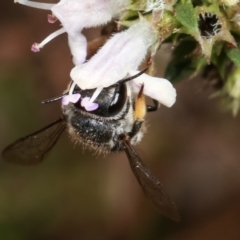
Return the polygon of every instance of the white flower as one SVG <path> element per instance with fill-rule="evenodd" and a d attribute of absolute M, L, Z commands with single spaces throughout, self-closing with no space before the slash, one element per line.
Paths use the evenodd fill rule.
<path fill-rule="evenodd" d="M 83 34 L 79 33 L 79 34 L 74 36 L 68 35 L 68 43 L 72 56 L 72 60 L 75 65 L 78 65 L 83 63 L 84 62 L 85 62 L 87 54 L 87 40 L 86 38 Z"/>
<path fill-rule="evenodd" d="M 121 11 L 127 6 L 130 0 L 60 0 L 60 2 L 56 4 L 52 4 L 35 2 L 27 0 L 15 0 L 15 2 L 32 7 L 47 10 L 51 10 L 54 15 L 48 15 L 48 21 L 51 23 L 55 22 L 56 18 L 60 21 L 63 27 L 57 31 L 51 34 L 45 39 L 40 43 L 34 43 L 31 49 L 35 52 L 39 51 L 44 45 L 60 34 L 67 32 L 68 34 L 68 40 L 71 52 L 73 56 L 73 61 L 75 65 L 82 64 L 85 60 L 86 56 L 87 42 L 85 36 L 81 34 L 82 29 L 85 28 L 99 26 L 107 23 L 114 17 L 118 16 Z"/>
<path fill-rule="evenodd" d="M 70 35 L 73 36 L 79 32 L 84 28 L 94 27 L 99 26 L 105 24 L 111 20 L 112 18 L 117 16 L 128 4 L 130 0 L 60 0 L 60 2 L 52 7 L 51 10 L 55 16 L 59 19 L 63 26 Z"/>
<path fill-rule="evenodd" d="M 92 89 L 97 88 L 90 101 L 93 102 L 97 97 L 103 88 L 113 85 L 125 77 L 135 75 L 138 68 L 145 58 L 150 49 L 158 40 L 158 35 L 152 26 L 151 23 L 141 18 L 140 22 L 134 24 L 127 30 L 116 34 L 87 62 L 78 66 L 74 67 L 70 74 L 73 81 L 82 89 Z M 140 86 L 141 83 L 144 83 L 144 93 L 150 97 L 169 107 L 175 102 L 176 94 L 175 90 L 172 86 L 171 83 L 164 79 L 156 78 L 144 74 L 137 78 L 132 80 L 131 81 L 135 89 Z"/>
<path fill-rule="evenodd" d="M 32 50 L 36 52 L 48 42 L 57 36 L 65 32 L 68 34 L 68 41 L 71 52 L 73 56 L 73 61 L 76 66 L 71 72 L 71 77 L 75 83 L 82 89 L 96 89 L 91 99 L 86 98 L 82 100 L 82 104 L 86 109 L 90 111 L 99 107 L 93 102 L 99 94 L 103 88 L 113 85 L 123 78 L 134 75 L 148 53 L 155 54 L 149 50 L 157 47 L 158 41 L 158 33 L 150 22 L 140 17 L 140 21 L 132 25 L 128 30 L 115 34 L 88 62 L 84 63 L 86 58 L 87 41 L 85 37 L 81 32 L 83 28 L 99 26 L 105 24 L 113 18 L 119 16 L 122 11 L 130 4 L 131 0 L 61 0 L 56 4 L 51 4 L 34 2 L 27 0 L 14 0 L 16 2 L 33 7 L 52 11 L 52 15 L 48 15 L 48 21 L 52 23 L 58 19 L 61 23 L 63 27 L 50 35 L 39 44 L 33 44 Z M 169 107 L 175 102 L 176 94 L 175 90 L 167 80 L 153 77 L 144 74 L 130 82 L 136 91 L 143 82 L 144 84 L 144 93 L 163 104 Z M 146 7 L 147 11 L 154 11 L 164 8 L 164 0 L 148 0 Z M 76 100 L 79 96 L 72 96 L 74 91 L 70 90 L 69 97 L 65 97 L 63 105 Z M 74 89 L 74 83 L 71 89 Z"/>

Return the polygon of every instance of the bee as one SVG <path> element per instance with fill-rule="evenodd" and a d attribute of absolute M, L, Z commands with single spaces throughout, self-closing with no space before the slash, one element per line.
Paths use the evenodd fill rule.
<path fill-rule="evenodd" d="M 74 142 L 80 143 L 84 146 L 99 152 L 106 153 L 118 151 L 125 151 L 132 170 L 136 178 L 143 190 L 145 194 L 153 203 L 161 213 L 174 220 L 179 220 L 179 215 L 176 206 L 172 201 L 157 178 L 153 175 L 149 169 L 144 163 L 136 151 L 133 146 L 137 144 L 142 138 L 146 128 L 144 119 L 147 112 L 157 110 L 158 106 L 158 102 L 154 100 L 154 106 L 146 106 L 145 99 L 143 93 L 144 85 L 141 86 L 139 93 L 133 92 L 129 81 L 143 73 L 143 70 L 140 74 L 121 80 L 116 84 L 102 90 L 95 101 L 98 105 L 98 108 L 92 111 L 87 111 L 81 104 L 79 99 L 76 103 L 70 103 L 66 105 L 62 104 L 62 108 L 63 114 L 61 118 L 40 130 L 18 140 L 4 149 L 2 154 L 5 161 L 25 165 L 34 165 L 38 164 L 44 160 L 59 138 L 62 132 L 67 129 Z M 73 91 L 74 94 L 81 94 L 81 98 L 93 96 L 94 89 L 82 90 L 76 84 Z M 47 100 L 43 103 L 48 103 L 63 98 L 67 93 L 59 97 Z"/>

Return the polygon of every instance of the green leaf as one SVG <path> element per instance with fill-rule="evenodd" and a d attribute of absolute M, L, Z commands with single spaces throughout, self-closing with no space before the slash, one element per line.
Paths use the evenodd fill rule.
<path fill-rule="evenodd" d="M 197 45 L 196 41 L 190 38 L 186 38 L 188 39 L 182 39 L 179 43 L 175 48 L 173 52 L 173 57 L 169 64 L 168 65 L 165 71 L 164 77 L 168 79 L 169 81 L 174 82 L 174 83 L 185 79 L 189 77 L 193 73 L 195 69 L 192 65 L 192 60 L 191 55 Z"/>
<path fill-rule="evenodd" d="M 217 42 L 214 46 L 212 51 L 211 62 L 217 68 L 218 72 L 222 79 L 225 79 L 227 75 L 228 73 L 229 75 L 228 68 L 228 64 L 226 64 L 228 61 L 226 53 L 224 49 L 223 49 L 225 45 L 224 42 Z"/>
<path fill-rule="evenodd" d="M 187 32 L 191 34 L 194 34 L 198 32 L 198 17 L 191 2 L 189 1 L 186 2 L 188 3 L 182 3 L 177 5 L 176 8 L 176 19 L 185 27 Z"/>
<path fill-rule="evenodd" d="M 240 68 L 240 49 L 238 48 L 234 48 L 226 50 L 226 53 L 232 62 L 239 68 Z"/>
<path fill-rule="evenodd" d="M 197 42 L 191 38 L 187 38 L 189 39 L 180 40 L 179 43 L 175 49 L 174 48 L 173 54 L 175 57 L 184 58 L 189 55 L 194 51 L 197 46 Z"/>
<path fill-rule="evenodd" d="M 171 60 L 166 69 L 164 75 L 164 77 L 170 81 L 170 82 L 175 83 L 179 81 L 183 80 L 187 78 L 194 72 L 194 68 L 191 66 L 191 62 L 192 62 L 190 58 L 182 59 L 175 58 Z"/>

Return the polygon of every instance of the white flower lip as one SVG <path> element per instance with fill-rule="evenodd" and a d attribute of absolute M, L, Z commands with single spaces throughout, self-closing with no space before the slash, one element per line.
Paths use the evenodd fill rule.
<path fill-rule="evenodd" d="M 143 74 L 129 82 L 132 86 L 134 91 L 138 92 L 142 84 L 144 84 L 144 86 L 143 93 L 151 98 L 156 100 L 167 107 L 170 107 L 175 103 L 176 99 L 176 91 L 172 84 L 166 79 L 163 78 L 153 77 L 146 74 Z M 129 75 L 131 76 L 135 75 L 140 72 L 138 71 L 130 71 Z"/>

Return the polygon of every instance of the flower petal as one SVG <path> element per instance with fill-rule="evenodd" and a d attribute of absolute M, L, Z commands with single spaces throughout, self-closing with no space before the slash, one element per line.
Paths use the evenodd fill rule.
<path fill-rule="evenodd" d="M 157 39 L 157 35 L 155 31 L 151 28 L 151 23 L 145 20 L 141 20 L 140 22 L 134 24 L 127 30 L 116 34 L 87 62 L 81 65 L 74 67 L 71 72 L 70 75 L 74 82 L 82 89 L 91 89 L 101 87 L 107 87 L 114 84 L 118 81 L 126 76 L 130 70 L 137 69 L 144 59 L 145 58 L 149 48 L 151 46 L 155 43 Z"/>
<path fill-rule="evenodd" d="M 79 65 L 85 62 L 87 54 L 87 42 L 86 38 L 83 34 L 79 33 L 80 34 L 76 35 L 73 37 L 70 35 L 68 35 L 68 42 L 72 56 L 73 56 L 73 62 L 75 65 Z"/>
<path fill-rule="evenodd" d="M 162 104 L 168 107 L 170 107 L 175 103 L 176 99 L 176 91 L 175 89 L 169 81 L 163 78 L 153 77 L 146 74 L 143 74 L 138 77 L 131 81 L 130 80 L 131 86 L 132 86 L 134 91 L 138 92 L 139 91 L 142 84 L 144 84 L 144 88 L 143 90 L 144 94 L 158 101 Z M 128 75 L 132 76 L 138 73 L 140 71 L 130 71 Z"/>
<path fill-rule="evenodd" d="M 85 61 L 87 53 L 87 42 L 85 37 L 81 33 L 83 28 L 93 27 L 105 24 L 111 20 L 115 16 L 119 14 L 128 4 L 129 0 L 60 0 L 60 2 L 54 5 L 51 9 L 54 16 L 60 21 L 68 35 L 69 46 L 73 57 L 73 63 L 76 65 L 82 64 Z"/>
<path fill-rule="evenodd" d="M 129 0 L 60 0 L 60 2 L 52 7 L 51 9 L 54 15 L 59 19 L 63 26 L 69 34 L 73 36 L 78 33 L 84 28 L 99 26 L 108 22 L 124 8 L 128 5 Z"/>

